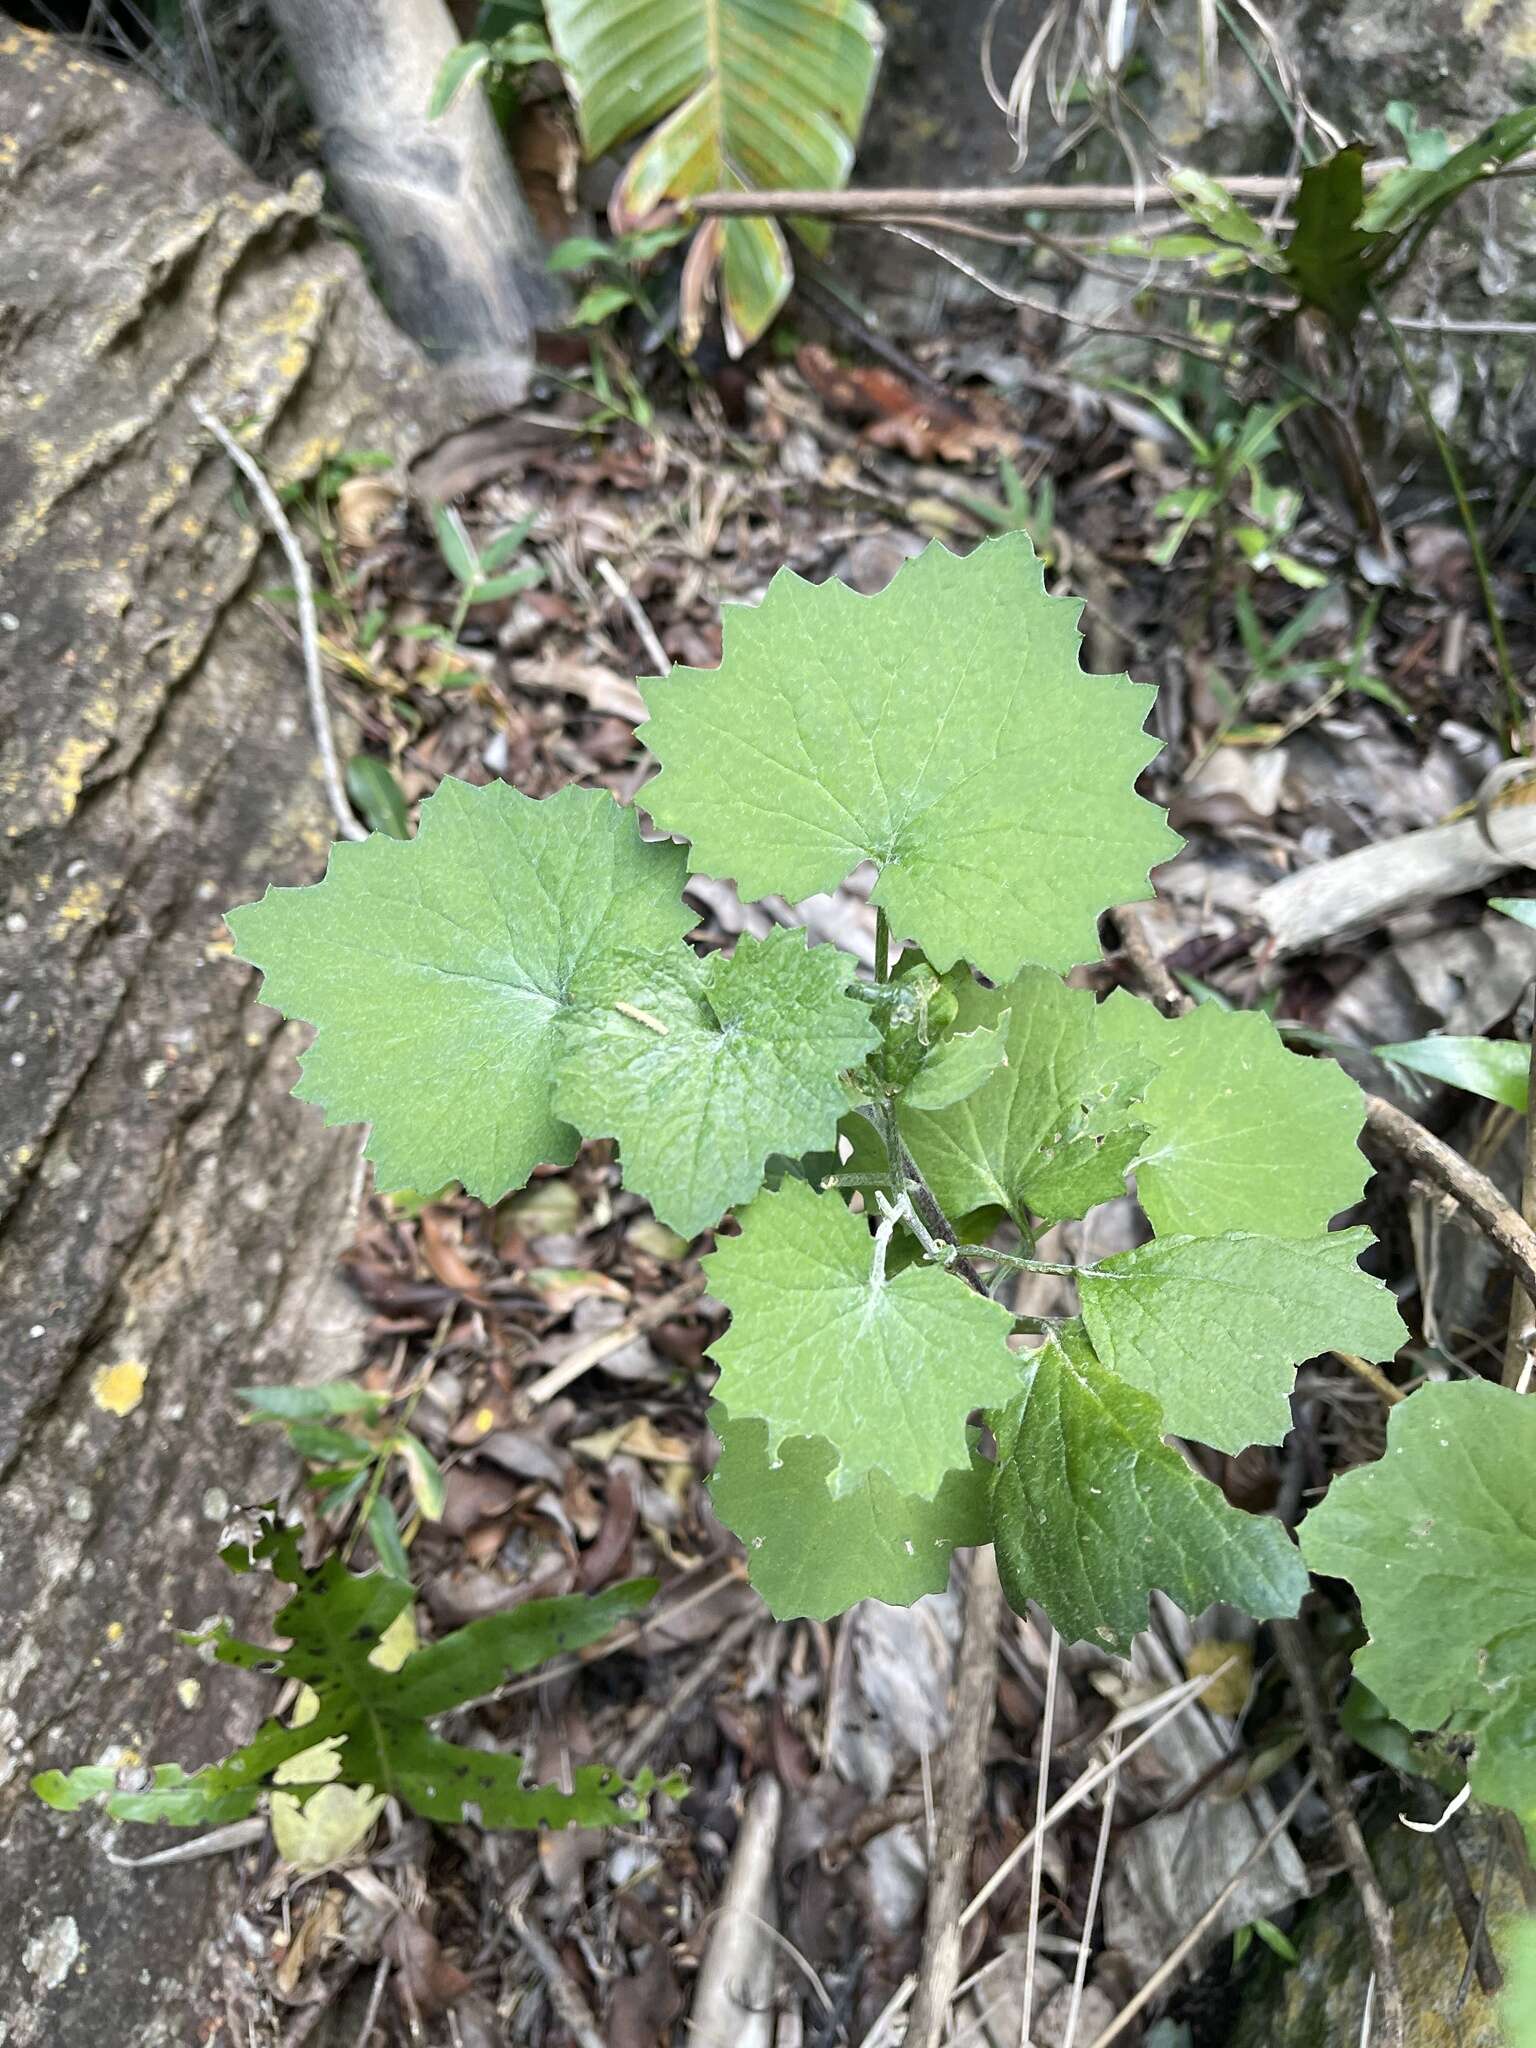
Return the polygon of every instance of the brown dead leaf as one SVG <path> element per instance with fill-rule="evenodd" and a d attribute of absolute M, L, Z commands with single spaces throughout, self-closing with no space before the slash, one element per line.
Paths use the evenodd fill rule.
<path fill-rule="evenodd" d="M 695 1456 L 692 1447 L 682 1439 L 659 1432 L 647 1415 L 640 1414 L 621 1424 L 572 1441 L 569 1448 L 598 1462 L 605 1462 L 618 1452 L 625 1452 L 647 1461 L 665 1464 L 691 1464 Z"/>
<path fill-rule="evenodd" d="M 422 1253 L 432 1273 L 445 1286 L 475 1298 L 480 1297 L 480 1281 L 464 1257 L 459 1242 L 460 1223 L 448 1210 L 429 1205 L 420 1212 L 419 1224 Z"/>
<path fill-rule="evenodd" d="M 820 344 L 804 344 L 796 353 L 796 366 L 826 406 L 859 422 L 862 438 L 874 446 L 896 449 L 918 462 L 937 460 L 960 464 L 971 463 L 982 453 L 1016 453 L 1022 444 L 1017 432 L 975 417 L 969 409 L 933 394 L 921 392 L 891 368 L 845 365 Z"/>
<path fill-rule="evenodd" d="M 372 546 L 394 515 L 401 502 L 401 490 L 388 475 L 364 474 L 348 478 L 339 487 L 336 499 L 337 527 L 343 544 L 349 548 L 362 549 Z"/>
<path fill-rule="evenodd" d="M 311 1963 L 316 1963 L 340 1939 L 345 1895 L 338 1889 L 326 1888 L 300 1918 L 278 1966 L 276 1974 L 277 1988 L 283 1997 L 292 1998 L 305 1971 Z"/>
<path fill-rule="evenodd" d="M 630 1299 L 630 1290 L 609 1276 L 591 1269 L 568 1267 L 534 1267 L 523 1275 L 524 1284 L 555 1314 L 567 1314 L 581 1302 L 592 1299 L 606 1299 L 626 1305 Z"/>
<path fill-rule="evenodd" d="M 404 1910 L 397 1915 L 386 1934 L 384 1947 L 395 1967 L 394 1987 L 409 2019 L 434 2016 L 448 2009 L 472 1989 L 471 1979 L 446 1957 L 435 1935 Z"/>
<path fill-rule="evenodd" d="M 639 691 L 630 679 L 602 664 L 556 653 L 512 661 L 511 680 L 520 688 L 538 691 L 554 691 L 577 697 L 595 711 L 620 718 L 633 725 L 645 720 L 646 709 Z"/>
<path fill-rule="evenodd" d="M 683 2009 L 683 1994 L 669 1951 L 660 1941 L 653 1946 L 643 1964 L 614 1983 L 606 2016 L 606 2038 L 610 2048 L 666 2048 L 675 2039 L 675 2026 Z"/>
<path fill-rule="evenodd" d="M 510 1512 L 517 1498 L 517 1487 L 503 1473 L 478 1466 L 456 1465 L 446 1472 L 444 1480 L 445 1498 L 439 1525 L 449 1535 L 461 1537 L 480 1524 Z"/>
<path fill-rule="evenodd" d="M 624 1472 L 615 1470 L 608 1483 L 603 1522 L 595 1540 L 581 1553 L 580 1570 L 583 1590 L 593 1592 L 607 1585 L 615 1575 L 628 1553 L 638 1525 L 638 1511 L 634 1490 Z"/>

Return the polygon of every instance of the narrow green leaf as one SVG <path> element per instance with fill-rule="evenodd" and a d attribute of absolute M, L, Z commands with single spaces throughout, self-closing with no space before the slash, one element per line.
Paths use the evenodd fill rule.
<path fill-rule="evenodd" d="M 1233 1233 L 1219 1238 L 1164 1237 L 1078 1274 L 1083 1321 L 1099 1356 L 1119 1377 L 1158 1399 L 1170 1430 L 1234 1453 L 1256 1442 L 1281 1443 L 1291 1425 L 1288 1399 L 1297 1363 L 1332 1347 L 1376 1359 L 1392 1357 L 1406 1335 L 1392 1295 L 1355 1262 L 1372 1240 L 1367 1229 L 1352 1229 L 1303 1240 Z"/>
<path fill-rule="evenodd" d="M 988 1470 L 984 1466 L 946 1473 L 935 1500 L 900 1495 L 881 1472 L 869 1472 L 851 1492 L 838 1499 L 827 1488 L 838 1454 L 824 1439 L 788 1438 L 770 1458 L 767 1425 L 759 1419 L 734 1420 L 716 1403 L 710 1419 L 722 1449 L 709 1489 L 717 1513 L 745 1544 L 750 1580 L 776 1617 L 828 1619 L 867 1598 L 904 1606 L 947 1585 L 953 1549 L 990 1541 L 987 1511 Z"/>
<path fill-rule="evenodd" d="M 457 581 L 463 586 L 475 582 L 479 572 L 478 556 L 458 513 L 449 506 L 439 505 L 433 508 L 432 516 L 434 531 L 443 561 Z"/>
<path fill-rule="evenodd" d="M 365 1461 L 372 1457 L 373 1447 L 367 1440 L 325 1425 L 294 1420 L 286 1425 L 289 1442 L 300 1455 L 327 1463 Z"/>
<path fill-rule="evenodd" d="M 466 595 L 473 606 L 495 602 L 541 584 L 544 579 L 543 569 L 532 564 L 495 576 L 478 577 L 467 589 Z"/>
<path fill-rule="evenodd" d="M 1410 168 L 1388 176 L 1371 196 L 1361 217 L 1361 226 L 1369 231 L 1399 234 L 1432 211 L 1449 203 L 1474 183 L 1512 161 L 1536 143 L 1536 107 L 1524 107 L 1501 116 L 1472 141 L 1434 167 Z"/>
<path fill-rule="evenodd" d="M 711 1290 L 732 1312 L 730 1330 L 711 1349 L 721 1368 L 720 1394 L 734 1420 L 763 1419 L 771 1457 L 788 1437 L 821 1437 L 831 1444 L 837 1459 L 826 1481 L 833 1495 L 845 1497 L 872 1471 L 883 1472 L 898 1493 L 935 1497 L 947 1472 L 967 1468 L 966 1418 L 973 1408 L 1007 1398 L 1017 1381 L 1018 1363 L 1006 1344 L 1013 1320 L 1008 1310 L 935 1267 L 914 1267 L 883 1278 L 867 1224 L 833 1195 L 817 1196 L 801 1181 L 786 1179 L 778 1192 L 761 1194 L 742 1214 L 740 1236 L 724 1239 L 704 1264 Z"/>
<path fill-rule="evenodd" d="M 1098 954 L 1097 918 L 1105 908 L 1146 895 L 1148 868 L 1173 854 L 1178 841 L 1132 783 L 1158 746 L 1143 733 L 1147 694 L 1123 677 L 1087 677 L 1079 667 L 1078 601 L 1046 596 L 1041 566 L 1026 534 L 988 540 L 962 560 L 935 544 L 904 565 L 880 594 L 866 598 L 833 581 L 813 586 L 781 570 L 760 607 L 726 607 L 722 665 L 714 671 L 680 669 L 642 685 L 650 717 L 642 732 L 662 771 L 646 788 L 646 804 L 662 829 L 692 838 L 691 868 L 734 878 L 745 899 L 779 892 L 794 901 L 835 887 L 864 858 L 881 866 L 873 899 L 941 972 L 963 958 L 1003 983 L 1027 960 L 1062 968 Z"/>
<path fill-rule="evenodd" d="M 1261 225 L 1218 180 L 1194 168 L 1182 168 L 1172 173 L 1167 181 L 1170 192 L 1183 211 L 1225 243 L 1242 249 L 1263 268 L 1277 271 L 1282 265 L 1282 254 Z"/>
<path fill-rule="evenodd" d="M 404 1431 L 393 1437 L 391 1447 L 404 1464 L 413 1501 L 424 1519 L 435 1522 L 441 1519 L 445 1502 L 445 1483 L 441 1469 L 425 1445 L 412 1432 Z"/>
<path fill-rule="evenodd" d="M 1490 898 L 1490 907 L 1531 928 L 1536 928 L 1536 898 Z"/>
<path fill-rule="evenodd" d="M 601 283 L 586 291 L 571 316 L 571 324 L 578 326 L 597 326 L 634 303 L 634 294 L 629 287 L 615 283 Z"/>
<path fill-rule="evenodd" d="M 325 1107 L 330 1122 L 372 1121 L 368 1150 L 382 1186 L 432 1189 L 454 1181 L 490 1202 L 525 1183 L 535 1164 L 569 1164 L 578 1135 L 551 1107 L 565 1024 L 595 989 L 605 1002 L 617 956 L 671 957 L 696 916 L 679 901 L 685 871 L 679 848 L 642 842 L 634 813 L 620 809 L 606 793 L 569 787 L 538 803 L 497 782 L 480 789 L 449 779 L 421 807 L 418 835 L 407 843 L 381 836 L 333 848 L 326 880 L 306 890 L 270 889 L 262 900 L 228 915 L 239 953 L 265 974 L 264 1001 L 318 1026 L 296 1093 Z"/>
<path fill-rule="evenodd" d="M 240 1387 L 236 1397 L 255 1411 L 252 1420 L 317 1420 L 354 1413 L 374 1419 L 388 1407 L 388 1397 L 365 1388 L 351 1380 L 339 1380 L 310 1386 L 289 1385 Z"/>
<path fill-rule="evenodd" d="M 1474 1796 L 1513 1810 L 1536 1835 L 1536 1461 L 1536 1400 L 1485 1382 L 1428 1383 L 1389 1411 L 1385 1456 L 1341 1476 L 1301 1526 L 1301 1546 L 1310 1568 L 1354 1583 L 1371 1640 L 1355 1657 L 1355 1671 L 1389 1713 L 1413 1730 L 1455 1730 L 1472 1736 L 1476 1745 L 1468 1773 Z"/>
<path fill-rule="evenodd" d="M 1531 1048 L 1517 1042 L 1448 1035 L 1374 1047 L 1375 1055 L 1524 1113 L 1527 1107 Z"/>
<path fill-rule="evenodd" d="M 509 564 L 526 541 L 534 523 L 534 514 L 530 512 L 487 543 L 480 552 L 480 569 L 483 575 L 494 575 Z"/>
<path fill-rule="evenodd" d="M 585 269 L 604 263 L 615 257 L 617 252 L 612 244 L 592 237 L 574 236 L 563 239 L 552 251 L 547 260 L 547 268 L 558 273 L 567 273 Z"/>
<path fill-rule="evenodd" d="M 1165 1422 L 1154 1399 L 1121 1381 L 1098 1360 L 1080 1328 L 1070 1324 L 1026 1360 L 1022 1398 L 988 1417 L 999 1447 L 990 1502 L 998 1566 L 1009 1601 L 1019 1613 L 1034 1599 L 1067 1641 L 1092 1640 L 1124 1656 L 1134 1635 L 1147 1626 L 1150 1591 L 1160 1588 L 1193 1616 L 1220 1600 L 1262 1619 L 1295 1613 L 1308 1586 L 1306 1568 L 1278 1522 L 1241 1513 L 1161 1439 Z"/>
<path fill-rule="evenodd" d="M 846 995 L 847 958 L 831 946 L 808 948 L 804 933 L 781 928 L 761 942 L 744 935 L 730 957 L 718 952 L 701 963 L 684 949 L 662 970 L 645 961 L 619 962 L 605 992 L 608 999 L 569 1019 L 556 1085 L 556 1109 L 579 1129 L 619 1139 L 626 1184 L 646 1195 L 660 1219 L 690 1237 L 757 1192 L 770 1154 L 796 1155 L 834 1146 L 838 1119 L 849 1103 L 839 1072 L 858 1065 L 878 1040 L 869 1011 Z"/>
<path fill-rule="evenodd" d="M 401 1536 L 397 1518 L 391 1502 L 379 1493 L 370 1503 L 367 1514 L 366 1527 L 381 1566 L 386 1573 L 406 1583 L 410 1583 L 410 1564 Z"/>
<path fill-rule="evenodd" d="M 347 795 L 370 829 L 404 841 L 410 837 L 409 816 L 403 792 L 387 764 L 379 756 L 359 753 L 351 756 L 346 765 L 345 780 Z"/>
<path fill-rule="evenodd" d="M 483 74 L 492 61 L 492 52 L 483 42 L 469 41 L 459 45 L 443 63 L 434 82 L 427 109 L 429 119 L 438 119 L 453 105 L 475 79 Z"/>

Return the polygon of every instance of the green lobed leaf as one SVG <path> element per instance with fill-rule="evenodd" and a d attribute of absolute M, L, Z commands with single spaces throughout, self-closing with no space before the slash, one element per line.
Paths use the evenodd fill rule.
<path fill-rule="evenodd" d="M 1527 1109 L 1531 1048 L 1516 1042 L 1446 1035 L 1374 1047 L 1376 1055 L 1524 1113 Z"/>
<path fill-rule="evenodd" d="M 1300 298 L 1328 314 L 1346 332 L 1354 327 L 1369 295 L 1368 259 L 1374 240 L 1357 226 L 1364 206 L 1363 168 L 1366 152 L 1359 145 L 1348 145 L 1324 163 L 1306 168 L 1301 175 L 1294 228 L 1285 251 L 1287 273 Z"/>
<path fill-rule="evenodd" d="M 984 543 L 962 560 L 936 543 L 904 565 L 884 591 L 867 598 L 834 581 L 815 586 L 780 570 L 759 607 L 725 607 L 722 664 L 713 672 L 679 668 L 642 686 L 650 716 L 642 732 L 662 771 L 646 788 L 646 805 L 661 829 L 692 838 L 691 868 L 733 878 L 746 899 L 779 892 L 794 901 L 834 888 L 865 858 L 881 866 L 872 898 L 941 971 L 965 958 L 996 982 L 1009 980 L 1026 960 L 1062 968 L 1097 955 L 1097 918 L 1105 908 L 1148 894 L 1147 870 L 1175 852 L 1179 841 L 1132 785 L 1158 747 L 1142 730 L 1151 692 L 1123 677 L 1087 676 L 1078 665 L 1080 601 L 1046 596 L 1041 565 L 1026 534 L 1010 534 Z"/>
<path fill-rule="evenodd" d="M 1516 1923 L 1509 1936 L 1503 1996 L 1500 2005 L 1500 2016 L 1509 2048 L 1536 2048 L 1536 1916 L 1527 1916 Z"/>
<path fill-rule="evenodd" d="M 1393 1296 L 1355 1262 L 1373 1239 L 1363 1227 L 1300 1240 L 1238 1233 L 1213 1238 L 1165 1237 L 1081 1271 L 1077 1278 L 1083 1320 L 1098 1356 L 1122 1379 L 1156 1397 L 1170 1430 L 1232 1453 L 1256 1442 L 1280 1443 L 1291 1426 L 1288 1397 L 1297 1363 L 1333 1347 L 1375 1359 L 1392 1357 L 1406 1336 Z"/>
<path fill-rule="evenodd" d="M 1101 1025 L 1103 1010 L 1090 991 L 1069 989 L 1055 974 L 1028 968 L 1003 990 L 985 990 L 973 983 L 960 992 L 957 1031 L 992 1026 L 1002 1031 L 1007 1062 L 963 1101 L 932 1114 L 914 1106 L 910 1090 L 898 1106 L 898 1121 L 907 1144 L 945 1213 L 954 1216 L 988 1205 L 1002 1206 L 1020 1220 L 1029 1212 L 1048 1220 L 1082 1216 L 1090 1207 L 1124 1192 L 1125 1174 L 1144 1138 L 1138 1097 L 1157 1069 L 1152 1058 Z"/>
<path fill-rule="evenodd" d="M 999 1069 L 1008 1066 L 1007 1041 L 1010 1013 L 1005 1007 L 998 1015 L 994 1025 L 952 1031 L 938 1040 L 923 1057 L 916 1073 L 902 1092 L 902 1103 L 911 1110 L 942 1111 L 964 1101 L 985 1084 Z"/>
<path fill-rule="evenodd" d="M 1360 1088 L 1333 1062 L 1289 1052 L 1269 1018 L 1205 1003 L 1178 1019 L 1165 1019 L 1147 1002 L 1118 992 L 1101 1005 L 1100 1029 L 1151 1056 L 1161 1069 L 1146 1088 L 1138 1114 L 1149 1131 L 1135 1166 L 1139 1199 L 1157 1233 L 1213 1237 L 1236 1229 L 1303 1238 L 1326 1228 L 1332 1217 L 1358 1201 L 1370 1169 L 1357 1141 L 1365 1116 Z"/>
<path fill-rule="evenodd" d="M 1124 1656 L 1135 1634 L 1147 1626 L 1150 1591 L 1160 1588 L 1193 1616 L 1220 1600 L 1261 1619 L 1295 1614 L 1308 1585 L 1306 1568 L 1278 1522 L 1237 1511 L 1161 1437 L 1166 1425 L 1155 1400 L 1120 1379 L 1098 1359 L 1079 1325 L 1067 1325 L 1027 1358 L 1021 1399 L 988 1418 L 998 1446 L 990 1500 L 993 1537 L 1004 1590 L 1016 1611 L 1037 1600 L 1067 1641 L 1093 1640 Z"/>
<path fill-rule="evenodd" d="M 953 1549 L 990 1541 L 987 1513 L 988 1468 L 979 1464 L 946 1474 L 934 1499 L 900 1494 L 882 1472 L 870 1472 L 843 1497 L 833 1497 L 827 1486 L 838 1455 L 825 1439 L 786 1438 L 774 1458 L 769 1455 L 767 1426 L 760 1418 L 733 1419 L 716 1403 L 710 1417 L 722 1454 L 708 1486 L 717 1513 L 745 1544 L 750 1580 L 776 1618 L 829 1619 L 868 1597 L 902 1607 L 946 1587 Z"/>
<path fill-rule="evenodd" d="M 1357 1589 L 1370 1641 L 1355 1657 L 1355 1672 L 1391 1715 L 1411 1729 L 1469 1733 L 1477 1744 L 1467 1773 L 1475 1796 L 1512 1810 L 1536 1833 L 1536 1401 L 1485 1381 L 1425 1385 L 1388 1413 L 1386 1453 L 1379 1461 L 1342 1475 L 1301 1526 L 1301 1549 L 1312 1570 L 1348 1579 Z"/>
<path fill-rule="evenodd" d="M 716 953 L 701 962 L 682 948 L 674 964 L 617 972 L 610 986 L 617 999 L 570 1018 L 556 1089 L 557 1111 L 584 1132 L 618 1138 L 626 1185 L 644 1194 L 660 1219 L 690 1237 L 757 1192 L 770 1154 L 798 1155 L 831 1148 L 849 1096 L 838 1075 L 861 1062 L 879 1036 L 868 1009 L 846 995 L 849 961 L 832 946 L 808 948 L 804 933 L 782 928 L 760 941 L 744 935 L 731 956 Z"/>
<path fill-rule="evenodd" d="M 785 1178 L 778 1192 L 761 1194 L 741 1215 L 741 1235 L 723 1240 L 704 1264 L 711 1291 L 732 1312 L 729 1330 L 711 1349 L 721 1368 L 720 1395 L 733 1419 L 759 1418 L 766 1424 L 768 1453 L 775 1456 L 786 1437 L 821 1437 L 832 1445 L 836 1459 L 826 1481 L 834 1495 L 845 1498 L 872 1470 L 884 1473 L 898 1493 L 933 1498 L 947 1473 L 967 1467 L 966 1417 L 972 1409 L 1006 1398 L 1017 1381 L 1018 1363 L 1006 1344 L 1013 1323 L 1009 1311 L 937 1267 L 913 1266 L 884 1278 L 878 1269 L 868 1224 L 833 1195 L 818 1196 L 803 1182 Z"/>
<path fill-rule="evenodd" d="M 397 1796 L 427 1818 L 454 1823 L 477 1817 L 485 1826 L 600 1825 L 635 1816 L 630 1790 L 616 1774 L 600 1766 L 578 1770 L 570 1790 L 525 1785 L 522 1759 L 444 1743 L 425 1726 L 429 1718 L 491 1693 L 507 1677 L 599 1639 L 652 1597 L 655 1581 L 635 1581 L 602 1593 L 531 1602 L 472 1624 L 384 1669 L 373 1659 L 383 1636 L 412 1601 L 411 1586 L 386 1573 L 351 1575 L 335 1556 L 313 1569 L 302 1564 L 296 1530 L 269 1523 L 254 1555 L 270 1562 L 275 1576 L 294 1589 L 273 1625 L 288 1647 L 269 1649 L 238 1639 L 222 1624 L 208 1636 L 218 1661 L 271 1673 L 312 1688 L 316 1712 L 298 1728 L 268 1720 L 249 1745 L 191 1776 L 175 1765 L 157 1767 L 151 1787 L 138 1791 L 107 1788 L 98 1769 L 44 1773 L 33 1785 L 41 1797 L 66 1810 L 106 1791 L 108 1811 L 118 1819 L 191 1824 L 249 1814 L 289 1760 L 316 1746 L 336 1745 L 336 1782 Z"/>
<path fill-rule="evenodd" d="M 330 1123 L 372 1122 L 368 1149 L 382 1185 L 431 1189 L 453 1180 L 488 1202 L 522 1185 L 538 1163 L 569 1164 L 578 1135 L 551 1107 L 565 1020 L 597 991 L 607 1000 L 616 962 L 674 956 L 696 916 L 679 901 L 684 878 L 680 849 L 642 842 L 636 818 L 604 793 L 568 788 L 537 803 L 499 782 L 480 788 L 449 779 L 421 807 L 418 835 L 408 843 L 381 836 L 333 848 L 326 879 L 307 889 L 269 889 L 261 901 L 228 914 L 238 953 L 264 973 L 263 1001 L 318 1027 L 296 1094 L 323 1107 Z"/>

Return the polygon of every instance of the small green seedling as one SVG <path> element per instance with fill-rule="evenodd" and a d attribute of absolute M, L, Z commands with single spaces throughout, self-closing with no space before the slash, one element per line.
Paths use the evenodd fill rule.
<path fill-rule="evenodd" d="M 528 1784 L 523 1758 L 505 1751 L 458 1746 L 432 1733 L 431 1721 L 495 1691 L 507 1678 L 602 1639 L 653 1597 L 655 1581 L 637 1580 L 599 1594 L 538 1601 L 472 1623 L 403 1657 L 380 1654 L 413 1600 L 410 1586 L 386 1572 L 355 1576 L 334 1556 L 311 1568 L 301 1559 L 300 1532 L 265 1513 L 250 1542 L 230 1542 L 220 1555 L 240 1575 L 263 1563 L 290 1593 L 273 1626 L 284 1641 L 274 1648 L 240 1639 L 224 1624 L 180 1640 L 223 1663 L 300 1687 L 307 1711 L 265 1721 L 253 1740 L 218 1763 L 189 1774 L 177 1765 L 105 1764 L 42 1772 L 32 1787 L 47 1804 L 65 1813 L 100 1800 L 117 1820 L 214 1826 L 248 1817 L 277 1787 L 302 1804 L 327 1786 L 347 1786 L 370 1796 L 392 1796 L 430 1821 L 501 1828 L 600 1826 L 639 1819 L 656 1781 L 647 1773 L 630 1783 L 600 1764 L 575 1770 L 568 1789 Z"/>

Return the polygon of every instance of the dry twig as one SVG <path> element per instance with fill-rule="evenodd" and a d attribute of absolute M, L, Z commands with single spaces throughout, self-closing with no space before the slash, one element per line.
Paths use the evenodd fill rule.
<path fill-rule="evenodd" d="M 508 1921 L 516 1938 L 545 1981 L 557 2018 L 578 2042 L 578 2048 L 605 2048 L 603 2037 L 579 1987 L 566 1969 L 555 1947 L 525 1916 L 520 1906 L 515 1904 L 508 1909 Z"/>
<path fill-rule="evenodd" d="M 1404 2048 L 1406 2016 L 1394 1937 L 1392 1909 L 1380 1885 L 1337 1758 L 1312 1662 L 1310 1642 L 1297 1622 L 1282 1620 L 1275 1624 L 1276 1643 L 1295 1692 L 1315 1772 L 1329 1810 L 1336 1839 L 1358 1896 L 1365 1920 L 1381 2009 L 1381 2048 Z"/>
<path fill-rule="evenodd" d="M 1422 1175 L 1452 1197 L 1484 1233 L 1526 1292 L 1536 1300 L 1536 1231 L 1505 1198 L 1494 1182 L 1405 1112 L 1383 1098 L 1367 1095 L 1367 1127 L 1371 1134 L 1415 1167 Z"/>
<path fill-rule="evenodd" d="M 648 1301 L 612 1329 L 600 1333 L 535 1379 L 524 1392 L 533 1406 L 541 1406 L 603 1360 L 676 1315 L 705 1291 L 704 1274 L 696 1272 L 672 1289 Z"/>
<path fill-rule="evenodd" d="M 947 1746 L 936 1852 L 930 1872 L 926 1924 L 911 2017 L 905 2037 L 906 2048 L 938 2048 L 960 1971 L 962 1921 L 960 1911 L 970 1865 L 976 1813 L 981 1797 L 987 1743 L 995 1708 L 997 1639 L 1004 1603 L 994 1555 L 989 1545 L 972 1553 L 952 1724 Z"/>
<path fill-rule="evenodd" d="M 347 840 L 364 841 L 369 835 L 352 810 L 345 791 L 325 701 L 314 593 L 307 559 L 278 498 L 259 464 L 209 412 L 195 403 L 190 407 L 199 424 L 210 434 L 251 487 L 262 512 L 287 561 L 293 581 L 308 704 L 327 795 L 338 831 Z"/>

